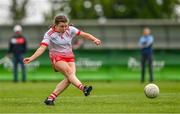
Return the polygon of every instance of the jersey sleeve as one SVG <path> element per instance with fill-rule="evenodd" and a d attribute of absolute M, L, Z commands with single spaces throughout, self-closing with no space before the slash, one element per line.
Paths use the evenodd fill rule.
<path fill-rule="evenodd" d="M 40 44 L 41 45 L 48 46 L 50 41 L 50 35 L 49 37 L 48 33 L 45 33 L 44 37 Z"/>
<path fill-rule="evenodd" d="M 72 37 L 79 36 L 81 32 L 80 30 L 73 26 L 69 26 L 71 27 L 68 29 L 70 29 L 70 33 Z"/>
<path fill-rule="evenodd" d="M 143 46 L 144 41 L 143 37 L 140 37 L 140 39 L 138 43 L 139 46 Z"/>

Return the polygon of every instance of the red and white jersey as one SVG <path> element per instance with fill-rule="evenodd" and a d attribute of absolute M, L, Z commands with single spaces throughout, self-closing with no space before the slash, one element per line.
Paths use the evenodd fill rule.
<path fill-rule="evenodd" d="M 68 26 L 70 27 L 63 33 L 60 33 L 54 30 L 56 29 L 52 28 L 51 28 L 46 32 L 42 41 L 41 44 L 42 45 L 48 46 L 50 54 L 51 55 L 49 56 L 54 55 L 65 57 L 74 57 L 74 55 L 72 51 L 72 44 L 71 44 L 73 37 L 77 36 L 75 35 L 80 35 L 80 30 L 79 30 L 76 28 L 72 26 Z"/>

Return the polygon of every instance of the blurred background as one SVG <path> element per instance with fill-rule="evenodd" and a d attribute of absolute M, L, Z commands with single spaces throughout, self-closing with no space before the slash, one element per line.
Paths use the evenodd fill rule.
<path fill-rule="evenodd" d="M 77 76 L 82 80 L 135 80 L 140 81 L 140 50 L 138 45 L 139 39 L 142 35 L 142 31 L 145 26 L 150 28 L 155 39 L 153 46 L 154 52 L 154 76 L 155 80 L 180 80 L 179 72 L 180 64 L 180 0 L 1 0 L 0 3 L 1 10 L 0 11 L 0 58 L 2 58 L 6 55 L 8 48 L 8 43 L 13 33 L 13 29 L 14 25 L 18 24 L 22 25 L 24 35 L 25 35 L 28 45 L 28 53 L 24 56 L 30 56 L 38 47 L 45 33 L 53 22 L 54 17 L 58 14 L 64 14 L 68 16 L 73 25 L 83 31 L 88 32 L 101 39 L 103 43 L 102 46 L 98 47 L 89 41 L 79 40 L 76 37 L 73 42 L 74 48 L 74 52 L 76 56 L 77 72 Z M 36 60 L 32 66 L 27 66 L 27 81 L 40 80 L 55 80 L 64 78 L 59 73 L 55 73 L 51 68 L 51 64 L 48 55 L 48 50 L 43 55 Z M 12 71 L 12 65 L 5 61 L 0 64 L 0 80 L 13 80 Z M 148 78 L 148 74 L 147 72 L 146 78 Z"/>

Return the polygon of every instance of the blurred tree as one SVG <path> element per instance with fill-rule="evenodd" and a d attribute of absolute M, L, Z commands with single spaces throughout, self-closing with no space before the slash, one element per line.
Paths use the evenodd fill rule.
<path fill-rule="evenodd" d="M 179 4 L 179 0 L 50 0 L 53 6 L 53 4 L 57 6 L 59 5 L 59 8 L 53 8 L 52 6 L 52 10 L 51 14 L 47 14 L 46 17 L 51 17 L 51 20 L 57 12 L 63 12 L 70 16 L 73 19 L 96 19 L 100 17 L 113 18 L 129 18 L 133 19 L 138 18 L 173 18 L 176 14 L 175 10 L 175 6 Z M 67 4 L 65 5 L 61 5 L 65 3 Z"/>
<path fill-rule="evenodd" d="M 174 10 L 175 7 L 178 3 L 179 5 L 179 0 L 70 0 L 70 5 L 72 9 L 72 12 L 69 14 L 73 17 L 72 18 L 82 19 L 87 18 L 96 18 L 103 15 L 98 15 L 96 8 L 97 4 L 99 4 L 102 6 L 103 14 L 106 18 L 172 18 L 176 13 Z M 87 1 L 91 2 L 92 5 L 91 8 L 88 8 L 84 7 Z"/>
<path fill-rule="evenodd" d="M 26 15 L 26 6 L 29 0 L 11 0 L 11 4 L 12 3 L 10 7 L 11 14 L 13 22 L 14 23 L 21 23 L 22 19 L 24 19 L 24 18 Z"/>
<path fill-rule="evenodd" d="M 174 15 L 176 15 L 176 13 L 174 9 L 175 9 L 175 6 L 179 4 L 179 0 L 122 0 L 122 4 L 123 4 L 125 8 L 124 12 L 121 12 L 122 18 L 173 18 Z"/>
<path fill-rule="evenodd" d="M 71 10 L 71 8 L 69 6 L 69 0 L 49 0 L 49 2 L 51 6 L 51 11 L 50 12 L 46 12 L 44 15 L 46 22 L 51 22 L 57 14 L 63 13 L 64 14 L 68 15 Z"/>
<path fill-rule="evenodd" d="M 96 18 L 98 17 L 94 8 L 94 6 L 97 0 L 70 0 L 70 6 L 72 10 L 70 13 L 71 18 L 76 19 L 89 19 Z"/>

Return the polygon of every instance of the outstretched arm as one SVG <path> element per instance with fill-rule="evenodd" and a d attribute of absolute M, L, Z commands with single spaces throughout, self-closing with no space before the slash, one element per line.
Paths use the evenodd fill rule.
<path fill-rule="evenodd" d="M 81 36 L 86 39 L 93 41 L 96 45 L 100 45 L 101 44 L 101 40 L 100 40 L 92 35 L 88 33 L 81 31 L 80 36 Z"/>
<path fill-rule="evenodd" d="M 24 58 L 24 60 L 23 60 L 25 64 L 27 64 L 34 60 L 42 54 L 44 54 L 42 53 L 46 50 L 47 46 L 41 45 L 31 57 Z"/>

